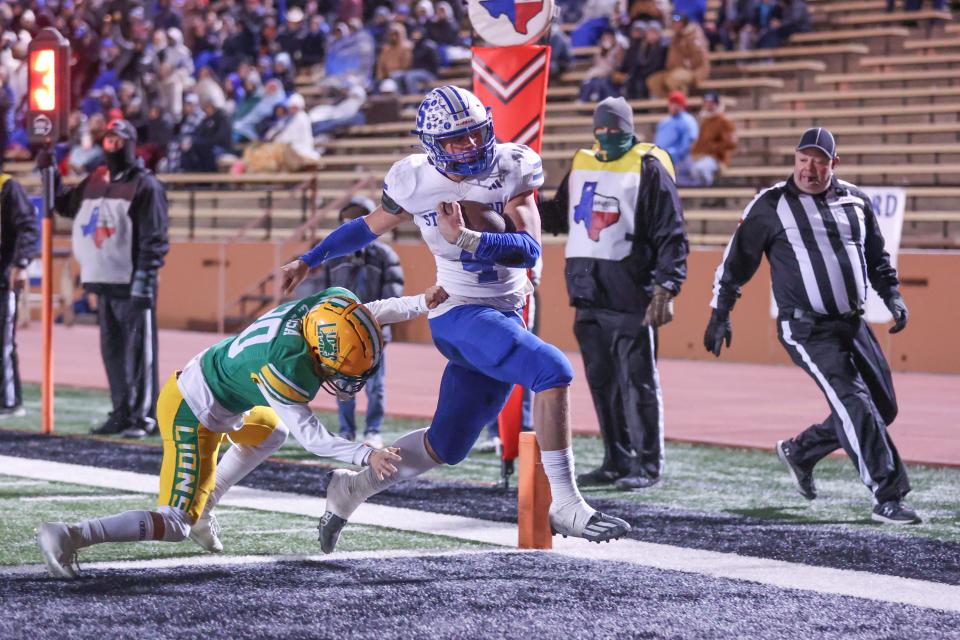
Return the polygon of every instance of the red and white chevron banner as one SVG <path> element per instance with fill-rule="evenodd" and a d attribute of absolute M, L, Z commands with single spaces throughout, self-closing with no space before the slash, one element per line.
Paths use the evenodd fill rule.
<path fill-rule="evenodd" d="M 473 91 L 484 104 L 492 108 L 496 135 L 499 141 L 525 144 L 540 153 L 549 73 L 550 50 L 549 46 L 528 45 L 490 48 L 473 48 Z"/>

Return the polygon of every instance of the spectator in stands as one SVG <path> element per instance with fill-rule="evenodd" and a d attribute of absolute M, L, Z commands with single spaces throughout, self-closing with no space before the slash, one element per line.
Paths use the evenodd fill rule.
<path fill-rule="evenodd" d="M 413 44 L 407 36 L 406 28 L 401 22 L 394 22 L 388 26 L 386 34 L 386 42 L 383 46 L 378 57 L 375 72 L 375 79 L 379 81 L 396 76 L 402 77 L 405 72 L 411 69 L 413 60 Z"/>
<path fill-rule="evenodd" d="M 740 42 L 740 31 L 751 17 L 755 0 L 722 0 L 719 5 L 715 20 L 704 25 L 705 32 L 712 49 L 720 45 L 727 50 L 734 50 Z"/>
<path fill-rule="evenodd" d="M 673 0 L 673 10 L 675 14 L 686 15 L 692 21 L 701 25 L 705 22 L 705 17 L 707 2 L 706 0 Z"/>
<path fill-rule="evenodd" d="M 413 43 L 412 58 L 412 68 L 398 76 L 393 76 L 398 82 L 404 94 L 418 94 L 426 92 L 430 84 L 436 80 L 441 64 L 441 58 L 437 45 L 431 40 L 425 37 L 424 29 L 415 26 L 410 35 Z"/>
<path fill-rule="evenodd" d="M 295 6 L 287 10 L 284 23 L 278 31 L 277 40 L 278 50 L 287 52 L 291 57 L 295 65 L 303 65 L 303 46 L 307 33 L 307 26 L 304 20 L 305 14 L 301 8 Z"/>
<path fill-rule="evenodd" d="M 157 104 L 152 104 L 148 110 L 143 139 L 145 144 L 138 145 L 138 154 L 143 157 L 146 168 L 155 171 L 158 163 L 164 156 L 173 137 L 173 122 L 169 115 Z"/>
<path fill-rule="evenodd" d="M 766 30 L 759 32 L 756 44 L 756 48 L 774 48 L 782 46 L 792 34 L 811 31 L 811 21 L 808 7 L 805 0 L 778 0 L 773 16 L 768 22 Z"/>
<path fill-rule="evenodd" d="M 234 135 L 241 140 L 254 141 L 259 140 L 260 136 L 257 130 L 257 126 L 272 115 L 276 106 L 283 103 L 286 99 L 282 84 L 279 80 L 271 79 L 255 94 L 255 101 L 249 110 L 240 118 L 234 120 Z"/>
<path fill-rule="evenodd" d="M 69 174 L 84 176 L 106 162 L 102 146 L 102 138 L 106 129 L 106 121 L 102 113 L 97 113 L 88 117 L 81 114 L 72 145 L 68 153 L 68 166 Z"/>
<path fill-rule="evenodd" d="M 665 70 L 652 74 L 647 81 L 649 91 L 655 97 L 662 98 L 675 91 L 687 94 L 693 88 L 708 79 L 710 71 L 709 48 L 705 35 L 699 24 L 690 21 L 688 17 L 679 14 L 673 16 L 671 26 L 673 33 L 673 38 L 668 49 Z"/>
<path fill-rule="evenodd" d="M 264 143 L 249 145 L 244 151 L 242 163 L 246 171 L 258 173 L 264 172 L 299 171 L 315 166 L 320 157 L 315 148 L 310 118 L 305 111 L 305 100 L 300 94 L 294 93 L 286 101 L 287 115 L 275 123 L 264 135 Z"/>
<path fill-rule="evenodd" d="M 183 106 L 183 116 L 175 131 L 175 134 L 170 143 L 165 157 L 160 165 L 161 171 L 173 173 L 182 171 L 181 161 L 183 152 L 192 146 L 192 137 L 203 119 L 204 115 L 199 106 L 199 99 L 195 93 L 189 93 L 184 95 Z"/>
<path fill-rule="evenodd" d="M 289 94 L 295 92 L 296 88 L 296 70 L 293 64 L 290 54 L 284 51 L 280 51 L 274 58 L 272 66 L 272 77 L 278 79 L 282 82 L 285 92 Z"/>
<path fill-rule="evenodd" d="M 170 64 L 164 62 L 159 65 L 157 89 L 158 93 L 157 100 L 165 112 L 169 113 L 173 122 L 178 122 L 182 119 L 184 99 L 184 84 L 181 74 L 175 71 Z"/>
<path fill-rule="evenodd" d="M 572 47 L 592 46 L 598 43 L 606 30 L 615 29 L 619 24 L 621 16 L 626 14 L 625 5 L 625 0 L 586 0 L 583 5 L 580 21 L 570 35 Z"/>
<path fill-rule="evenodd" d="M 671 2 L 668 0 L 635 0 L 630 3 L 629 13 L 629 17 L 632 22 L 641 21 L 656 21 L 662 24 L 672 15 Z"/>
<path fill-rule="evenodd" d="M 322 103 L 312 108 L 309 113 L 314 136 L 322 135 L 344 127 L 364 123 L 362 110 L 368 94 L 363 87 L 356 83 L 349 82 L 333 83 L 327 82 L 324 86 L 326 93 Z M 390 82 L 389 78 L 381 84 Z"/>
<path fill-rule="evenodd" d="M 646 99 L 650 97 L 646 79 L 653 74 L 663 70 L 666 64 L 667 48 L 662 39 L 662 28 L 660 23 L 656 21 L 645 23 L 641 21 L 635 21 L 631 27 L 631 41 L 620 68 L 618 80 L 623 84 L 621 91 L 629 100 L 640 99 Z"/>
<path fill-rule="evenodd" d="M 390 246 L 380 241 L 374 241 L 363 248 L 346 256 L 327 261 L 300 285 L 297 291 L 297 298 L 312 295 L 329 287 L 342 287 L 354 292 L 363 303 L 377 300 L 403 296 L 404 275 L 398 255 Z M 385 411 L 385 361 L 382 356 L 380 367 L 368 378 L 365 388 L 367 402 L 364 444 L 376 448 L 382 448 L 381 424 Z M 338 399 L 339 435 L 351 441 L 356 440 L 357 428 L 355 413 L 356 403 L 354 396 L 347 399 Z M 355 196 L 340 211 L 338 221 L 342 224 L 373 212 L 378 205 L 368 197 Z M 389 325 L 381 327 L 385 345 L 391 341 L 391 329 Z"/>
<path fill-rule="evenodd" d="M 574 60 L 570 38 L 561 27 L 560 22 L 555 22 L 550 31 L 549 40 L 549 45 L 551 49 L 549 78 L 553 80 L 558 78 L 570 68 Z"/>
<path fill-rule="evenodd" d="M 201 67 L 198 71 L 197 80 L 192 90 L 197 96 L 201 103 L 210 102 L 220 107 L 224 104 L 226 98 L 221 83 L 213 71 L 210 67 Z"/>
<path fill-rule="evenodd" d="M 608 28 L 603 31 L 591 66 L 587 71 L 580 90 L 579 98 L 580 102 L 597 102 L 605 98 L 618 95 L 618 91 L 614 83 L 614 73 L 621 67 L 624 57 L 624 48 L 620 42 L 615 31 Z"/>
<path fill-rule="evenodd" d="M 301 63 L 304 66 L 312 66 L 322 63 L 325 57 L 327 36 L 328 36 L 328 27 L 322 15 L 312 15 L 309 20 L 309 25 L 303 41 Z"/>
<path fill-rule="evenodd" d="M 327 78 L 342 77 L 356 77 L 365 87 L 372 76 L 375 62 L 375 45 L 369 33 L 362 29 L 362 24 L 353 26 L 340 22 L 334 28 L 325 63 L 325 74 Z"/>
<path fill-rule="evenodd" d="M 215 101 L 208 97 L 200 99 L 200 105 L 204 115 L 193 136 L 192 145 L 183 153 L 182 167 L 185 172 L 215 172 L 219 170 L 217 162 L 222 155 L 232 152 L 232 131 L 229 117 Z"/>
<path fill-rule="evenodd" d="M 171 0 L 155 0 L 155 10 L 152 21 L 155 27 L 162 29 L 168 29 L 173 28 L 182 29 L 183 20 L 179 8 L 174 7 Z"/>
<path fill-rule="evenodd" d="M 375 10 L 371 19 L 366 26 L 366 28 L 374 40 L 377 44 L 378 48 L 382 48 L 383 44 L 387 41 L 387 32 L 388 28 L 394 21 L 394 14 L 388 6 L 378 6 Z"/>
<path fill-rule="evenodd" d="M 471 59 L 472 54 L 470 49 L 464 46 L 459 34 L 459 28 L 456 22 L 453 10 L 449 2 L 441 0 L 436 2 L 434 15 L 425 26 L 426 37 L 437 44 L 445 64 Z"/>
<path fill-rule="evenodd" d="M 681 186 L 712 186 L 717 171 L 728 166 L 731 156 L 737 145 L 736 126 L 732 120 L 725 115 L 723 101 L 716 91 L 707 91 L 703 97 L 703 104 L 699 117 L 699 133 L 690 153 L 690 162 L 684 165 L 678 170 L 677 181 Z"/>
<path fill-rule="evenodd" d="M 687 110 L 687 98 L 681 91 L 674 91 L 668 97 L 668 109 L 669 115 L 657 124 L 655 138 L 655 144 L 669 153 L 674 164 L 678 168 L 688 161 L 691 147 L 699 134 L 699 128 L 696 120 Z"/>

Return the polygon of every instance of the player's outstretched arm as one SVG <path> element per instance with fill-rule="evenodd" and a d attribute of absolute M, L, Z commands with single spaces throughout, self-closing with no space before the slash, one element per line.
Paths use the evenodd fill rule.
<path fill-rule="evenodd" d="M 339 257 L 358 251 L 384 233 L 394 228 L 405 220 L 410 219 L 410 215 L 404 212 L 390 214 L 380 206 L 369 215 L 346 222 L 338 227 L 313 248 L 296 260 L 292 261 L 281 268 L 281 276 L 282 280 L 281 291 L 283 295 L 291 295 L 296 288 L 306 277 L 311 269 L 318 266 L 328 259 Z"/>

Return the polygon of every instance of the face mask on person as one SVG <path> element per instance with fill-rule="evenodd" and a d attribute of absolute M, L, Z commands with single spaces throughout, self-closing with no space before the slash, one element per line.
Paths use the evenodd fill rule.
<path fill-rule="evenodd" d="M 616 132 L 595 133 L 596 142 L 595 151 L 596 158 L 603 162 L 611 162 L 617 160 L 626 154 L 634 145 L 634 135 L 629 132 Z"/>

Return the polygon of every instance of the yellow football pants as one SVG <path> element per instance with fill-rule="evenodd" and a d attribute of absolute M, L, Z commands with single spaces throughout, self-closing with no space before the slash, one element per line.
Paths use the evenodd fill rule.
<path fill-rule="evenodd" d="M 244 424 L 240 430 L 227 434 L 210 431 L 202 425 L 186 403 L 177 385 L 177 373 L 167 380 L 160 393 L 157 405 L 157 419 L 163 443 L 163 458 L 161 467 L 158 506 L 171 506 L 187 513 L 195 523 L 203 511 L 210 494 L 214 490 L 219 447 L 226 437 L 235 444 L 255 446 L 264 441 L 273 431 L 280 422 L 277 413 L 268 407 L 254 407 L 244 418 Z"/>

